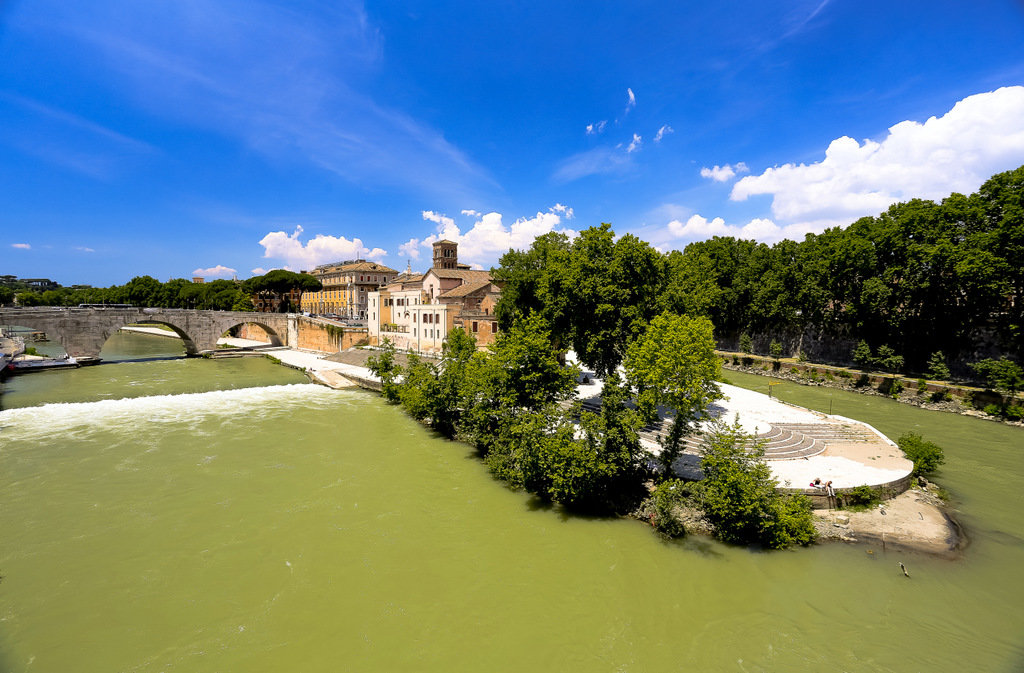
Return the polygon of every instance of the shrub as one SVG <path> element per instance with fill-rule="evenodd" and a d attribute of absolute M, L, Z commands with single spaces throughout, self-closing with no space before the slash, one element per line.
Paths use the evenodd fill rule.
<path fill-rule="evenodd" d="M 850 379 L 852 379 L 852 375 L 849 371 L 845 370 L 841 370 L 837 372 L 837 376 L 841 378 Z"/>
<path fill-rule="evenodd" d="M 917 390 L 919 395 L 924 395 L 927 391 L 927 381 L 924 379 L 918 379 L 917 384 Z"/>
<path fill-rule="evenodd" d="M 776 491 L 777 484 L 763 458 L 763 449 L 758 446 L 753 437 L 744 433 L 738 424 L 728 425 L 719 422 L 713 429 L 705 434 L 701 463 L 706 478 L 701 482 L 699 497 L 706 519 L 714 526 L 716 536 L 725 541 L 743 544 L 759 543 L 771 548 L 780 548 L 795 544 L 810 544 L 816 538 L 807 498 L 784 496 Z"/>
<path fill-rule="evenodd" d="M 914 464 L 914 476 L 921 475 L 933 472 L 944 462 L 944 453 L 941 447 L 931 442 L 923 440 L 922 435 L 915 433 L 905 433 L 896 441 L 899 447 Z"/>
<path fill-rule="evenodd" d="M 853 349 L 851 355 L 854 363 L 859 367 L 863 369 L 870 370 L 874 360 L 870 347 L 865 340 L 861 340 Z"/>
<path fill-rule="evenodd" d="M 996 404 L 988 404 L 983 408 L 983 412 L 987 414 L 992 416 L 996 416 L 1000 415 L 1001 408 Z"/>
<path fill-rule="evenodd" d="M 745 332 L 741 334 L 739 341 L 740 346 L 740 350 L 744 353 L 751 353 L 753 349 L 752 340 L 751 336 Z"/>
<path fill-rule="evenodd" d="M 1007 419 L 1013 421 L 1020 421 L 1024 416 L 1024 406 L 1011 404 L 1004 409 L 1004 414 Z"/>
<path fill-rule="evenodd" d="M 986 359 L 970 365 L 976 373 L 984 378 L 987 384 L 996 390 L 1007 393 L 1012 397 L 1016 391 L 1024 387 L 1024 368 L 1004 356 L 998 360 Z"/>
<path fill-rule="evenodd" d="M 948 367 L 945 362 L 945 355 L 940 351 L 933 353 L 928 363 L 928 376 L 933 380 L 947 381 L 950 377 L 950 372 Z"/>
<path fill-rule="evenodd" d="M 769 352 L 772 358 L 774 358 L 777 360 L 782 357 L 783 349 L 781 343 L 777 340 L 772 340 L 769 347 Z"/>
<path fill-rule="evenodd" d="M 865 508 L 872 506 L 880 501 L 877 492 L 867 485 L 862 485 L 853 488 L 849 491 L 840 495 L 839 498 L 842 502 L 844 507 Z"/>
<path fill-rule="evenodd" d="M 887 345 L 883 345 L 878 348 L 875 364 L 881 369 L 889 372 L 896 373 L 902 370 L 904 365 L 904 361 L 903 356 L 896 354 L 894 350 Z"/>
<path fill-rule="evenodd" d="M 805 351 L 804 350 L 800 350 L 798 354 L 797 359 L 798 362 L 803 363 L 808 361 L 808 357 Z"/>
<path fill-rule="evenodd" d="M 680 505 L 685 498 L 686 491 L 683 480 L 672 479 L 661 483 L 651 494 L 651 502 L 654 513 L 653 525 L 658 532 L 667 537 L 674 538 L 684 536 L 686 532 L 684 525 L 674 513 L 675 508 Z"/>

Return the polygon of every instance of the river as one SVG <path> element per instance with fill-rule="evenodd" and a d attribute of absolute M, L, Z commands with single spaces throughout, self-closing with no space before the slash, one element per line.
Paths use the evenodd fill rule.
<path fill-rule="evenodd" d="M 807 404 L 832 403 L 892 434 L 919 426 L 946 448 L 948 461 L 938 479 L 952 491 L 973 541 L 957 562 L 840 544 L 773 553 L 750 551 L 697 537 L 666 543 L 637 521 L 572 517 L 494 482 L 467 446 L 440 439 L 370 392 L 333 390 L 305 383 L 298 373 L 259 359 L 217 360 L 193 359 L 121 363 L 16 377 L 5 383 L 0 434 L 0 671 L 661 671 L 1020 671 L 1024 666 L 1024 527 L 1020 522 L 1023 432 L 988 422 L 903 407 L 876 412 L 883 400 L 818 389 L 778 393 L 808 396 Z M 124 334 L 103 355 L 118 360 L 120 350 L 168 351 L 176 341 Z M 729 375 L 734 384 L 764 387 L 764 379 Z M 903 578 L 896 561 L 905 562 L 913 578 Z"/>

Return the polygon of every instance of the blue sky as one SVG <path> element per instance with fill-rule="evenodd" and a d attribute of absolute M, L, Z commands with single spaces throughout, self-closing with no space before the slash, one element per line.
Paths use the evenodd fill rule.
<path fill-rule="evenodd" d="M 1018 1 L 944 2 L 892 1 L 546 3 L 148 0 L 144 2 L 0 1 L 0 273 L 98 285 L 123 283 L 135 275 L 245 277 L 275 267 L 298 269 L 359 255 L 399 268 L 429 266 L 429 244 L 439 236 L 460 240 L 460 260 L 489 268 L 508 247 L 524 247 L 538 234 L 611 222 L 618 234 L 633 232 L 665 251 L 720 233 L 772 242 L 877 213 L 895 201 L 973 191 L 992 173 L 1024 165 L 1024 4 Z"/>

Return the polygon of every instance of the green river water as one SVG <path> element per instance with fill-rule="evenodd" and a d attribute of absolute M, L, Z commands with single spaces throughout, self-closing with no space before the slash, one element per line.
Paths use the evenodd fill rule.
<path fill-rule="evenodd" d="M 372 394 L 312 386 L 298 373 L 261 359 L 211 360 L 136 361 L 15 377 L 3 385 L 0 433 L 0 672 L 225 671 L 1024 671 L 1024 525 L 1021 518 L 1024 432 L 985 421 L 920 410 L 875 398 L 785 384 L 773 391 L 782 398 L 866 420 L 893 437 L 912 427 L 946 447 L 947 463 L 937 479 L 951 491 L 972 542 L 957 562 L 838 543 L 772 554 L 731 547 L 699 537 L 667 543 L 635 520 L 573 518 L 495 483 L 466 446 L 442 440 Z M 107 360 L 149 357 L 180 347 L 174 340 L 126 334 L 111 339 L 103 355 Z M 733 384 L 765 389 L 766 379 L 729 374 Z M 896 561 L 905 562 L 913 579 L 902 577 Z"/>

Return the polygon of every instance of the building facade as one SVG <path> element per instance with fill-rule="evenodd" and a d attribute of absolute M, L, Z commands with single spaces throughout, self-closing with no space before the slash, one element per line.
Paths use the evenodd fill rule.
<path fill-rule="evenodd" d="M 341 319 L 353 321 L 363 321 L 368 319 L 368 300 L 369 294 L 390 283 L 398 276 L 398 272 L 381 264 L 360 259 L 319 266 L 312 271 L 306 271 L 321 281 L 323 288 L 317 292 L 303 292 L 300 302 L 301 311 L 317 315 L 332 314 Z"/>
<path fill-rule="evenodd" d="M 424 274 L 404 273 L 385 288 L 368 294 L 368 337 L 371 345 L 379 345 L 387 338 L 400 350 L 411 350 L 424 353 L 440 353 L 444 340 L 453 328 L 460 327 L 477 338 L 477 345 L 479 349 L 491 343 L 498 330 L 493 308 L 500 296 L 500 288 L 494 284 L 488 271 L 474 270 L 457 262 L 457 243 L 444 240 L 434 243 L 433 267 Z"/>

